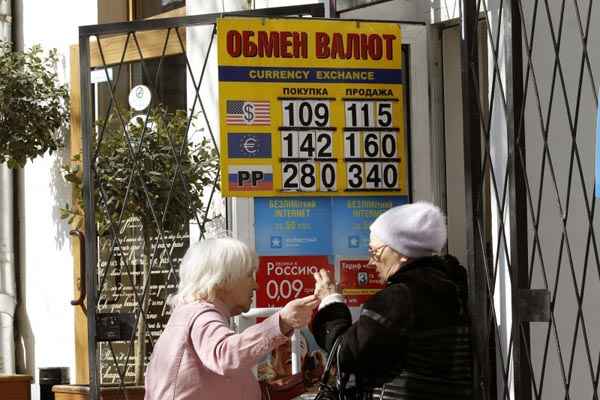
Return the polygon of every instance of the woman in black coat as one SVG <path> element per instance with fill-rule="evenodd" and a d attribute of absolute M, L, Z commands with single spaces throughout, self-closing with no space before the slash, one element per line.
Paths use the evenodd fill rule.
<path fill-rule="evenodd" d="M 322 301 L 312 323 L 311 329 L 319 345 L 329 351 L 338 337 L 343 336 L 340 354 L 340 370 L 349 380 L 349 385 L 366 394 L 362 398 L 387 399 L 470 399 L 472 391 L 472 365 L 471 344 L 466 306 L 467 295 L 466 272 L 454 257 L 437 255 L 445 245 L 447 233 L 443 213 L 435 206 L 429 203 L 420 202 L 393 208 L 380 215 L 370 227 L 369 257 L 385 287 L 364 304 L 358 320 L 352 324 L 350 312 L 332 277 L 324 269 L 315 274 L 315 293 Z"/>

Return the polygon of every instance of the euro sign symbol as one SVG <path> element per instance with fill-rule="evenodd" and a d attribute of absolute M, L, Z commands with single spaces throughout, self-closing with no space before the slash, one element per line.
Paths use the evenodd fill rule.
<path fill-rule="evenodd" d="M 254 120 L 255 116 L 254 109 L 254 105 L 249 103 L 248 103 L 243 106 L 244 115 L 244 119 L 246 122 L 250 122 Z"/>

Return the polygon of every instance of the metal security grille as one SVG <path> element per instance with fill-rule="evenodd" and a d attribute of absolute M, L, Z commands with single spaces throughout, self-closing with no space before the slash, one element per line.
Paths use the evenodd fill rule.
<path fill-rule="evenodd" d="M 205 15 L 80 27 L 80 56 L 82 99 L 82 123 L 84 164 L 83 195 L 85 204 L 87 313 L 89 338 L 90 382 L 90 399 L 99 399 L 101 392 L 113 392 L 115 398 L 138 398 L 144 383 L 144 372 L 155 342 L 169 317 L 168 297 L 177 287 L 178 265 L 191 240 L 198 240 L 208 232 L 225 230 L 225 204 L 219 193 L 219 151 L 212 121 L 216 121 L 215 28 L 216 18 L 225 14 Z M 324 7 L 318 5 L 286 7 L 227 14 L 257 16 L 324 16 Z M 186 43 L 197 43 L 192 50 Z"/>
<path fill-rule="evenodd" d="M 593 25 L 600 15 L 598 3 L 592 0 L 463 0 L 461 4 L 463 103 L 465 170 L 467 177 L 468 251 L 471 292 L 471 307 L 476 343 L 477 380 L 473 383 L 480 399 L 597 399 L 600 369 L 599 274 L 598 244 L 595 232 L 598 227 L 594 189 L 595 138 L 597 99 L 597 72 L 600 67 L 600 29 Z M 487 26 L 488 86 L 480 91 L 477 60 L 477 24 L 482 19 Z"/>

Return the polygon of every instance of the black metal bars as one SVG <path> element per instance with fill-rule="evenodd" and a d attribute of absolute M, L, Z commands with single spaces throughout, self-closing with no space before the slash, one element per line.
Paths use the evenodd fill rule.
<path fill-rule="evenodd" d="M 89 37 L 93 35 L 104 35 L 165 29 L 214 24 L 218 18 L 227 16 L 272 17 L 301 16 L 324 17 L 324 3 L 315 3 L 307 5 L 279 7 L 252 10 L 189 16 L 141 20 L 129 22 L 119 22 L 107 24 L 80 26 L 79 31 L 80 37 Z"/>
<path fill-rule="evenodd" d="M 483 255 L 479 245 L 479 239 L 477 214 L 478 204 L 481 200 L 481 194 L 479 190 L 481 178 L 481 146 L 479 125 L 480 121 L 479 101 L 477 97 L 478 89 L 478 82 L 477 21 L 478 21 L 476 4 L 475 0 L 461 0 L 462 11 L 461 26 L 461 69 L 463 100 L 464 156 L 466 202 L 467 266 L 469 274 L 469 306 L 473 323 L 472 332 L 474 351 L 474 372 L 473 391 L 478 399 L 488 398 L 485 394 L 489 387 L 489 358 L 487 354 L 487 340 L 488 336 L 487 323 L 487 291 L 485 287 L 485 271 L 483 267 Z"/>

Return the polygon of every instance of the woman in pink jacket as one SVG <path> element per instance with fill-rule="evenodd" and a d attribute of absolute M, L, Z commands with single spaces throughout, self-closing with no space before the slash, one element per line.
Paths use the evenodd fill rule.
<path fill-rule="evenodd" d="M 255 275 L 258 264 L 256 254 L 242 242 L 231 238 L 218 238 L 196 243 L 189 248 L 181 263 L 179 288 L 171 303 L 175 307 L 164 331 L 156 344 L 146 372 L 145 387 L 145 400 L 259 400 L 261 396 L 258 383 L 251 369 L 266 354 L 288 340 L 293 329 L 307 326 L 314 309 L 320 301 L 313 295 L 292 301 L 276 314 L 238 334 L 229 327 L 229 318 L 248 310 L 251 306 L 253 293 L 257 287 Z"/>

